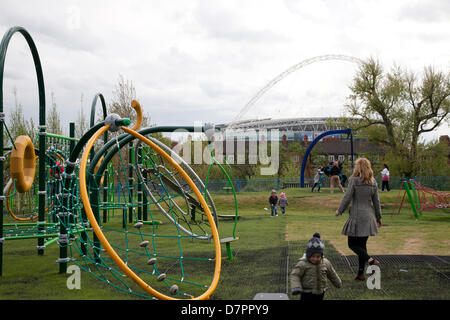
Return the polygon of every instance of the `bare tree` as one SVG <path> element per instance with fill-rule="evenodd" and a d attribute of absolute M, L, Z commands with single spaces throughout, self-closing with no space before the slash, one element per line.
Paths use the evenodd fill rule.
<path fill-rule="evenodd" d="M 9 117 L 8 126 L 9 131 L 13 139 L 17 138 L 20 135 L 27 135 L 34 141 L 36 134 L 36 127 L 32 118 L 26 121 L 23 111 L 23 105 L 19 102 L 17 94 L 17 89 L 18 88 L 14 87 L 13 92 L 15 100 L 15 108 L 11 110 Z"/>
<path fill-rule="evenodd" d="M 137 117 L 136 111 L 131 106 L 131 100 L 138 100 L 136 97 L 136 90 L 131 80 L 127 80 L 121 75 L 119 75 L 118 82 L 113 93 L 113 97 L 108 109 L 108 114 L 114 113 L 123 118 L 130 118 L 132 125 L 136 123 Z M 120 155 L 116 155 L 113 159 L 113 164 L 116 171 L 117 169 L 117 174 L 122 177 L 124 173 L 121 169 L 122 166 L 128 167 L 129 162 L 129 145 L 122 147 Z M 149 127 L 149 118 L 143 110 L 143 118 L 141 128 Z M 113 138 L 122 133 L 124 133 L 119 131 L 110 135 Z M 142 109 L 144 109 L 143 105 L 140 102 Z"/>
<path fill-rule="evenodd" d="M 140 102 L 136 97 L 136 90 L 131 80 L 127 80 L 121 75 L 119 75 L 118 82 L 113 93 L 113 97 L 107 113 L 115 113 L 124 118 L 128 118 L 131 120 L 132 124 L 136 122 L 136 118 L 137 118 L 135 110 L 131 106 L 131 100 L 137 100 Z M 142 103 L 140 103 L 143 110 L 143 119 L 141 128 L 148 127 L 150 124 L 150 118 L 144 110 Z"/>
<path fill-rule="evenodd" d="M 78 138 L 82 137 L 85 132 L 89 129 L 88 121 L 83 109 L 83 104 L 84 96 L 82 92 L 80 99 L 80 107 L 79 111 L 77 115 L 77 120 L 75 126 L 75 134 L 77 138 Z"/>
<path fill-rule="evenodd" d="M 47 122 L 46 124 L 47 128 L 47 132 L 56 134 L 61 135 L 63 134 L 63 131 L 61 127 L 61 122 L 60 115 L 57 109 L 57 105 L 55 101 L 55 97 L 53 92 L 51 92 L 51 102 L 52 104 L 50 109 L 48 113 L 47 114 Z"/>

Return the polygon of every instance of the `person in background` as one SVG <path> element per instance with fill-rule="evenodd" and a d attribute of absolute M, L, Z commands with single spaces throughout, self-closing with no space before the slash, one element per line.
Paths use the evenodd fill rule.
<path fill-rule="evenodd" d="M 336 183 L 341 192 L 345 193 L 344 189 L 341 184 L 340 173 L 341 175 L 342 167 L 342 162 L 341 164 L 338 160 L 334 160 L 330 170 L 330 193 L 334 193 L 334 184 Z"/>
<path fill-rule="evenodd" d="M 53 186 L 53 190 L 52 195 L 55 195 L 61 193 L 62 187 L 62 175 L 64 172 L 64 168 L 58 160 L 55 161 L 56 165 L 50 168 L 50 175 L 54 178 L 51 185 Z"/>
<path fill-rule="evenodd" d="M 277 212 L 277 208 L 278 198 L 275 190 L 272 190 L 271 195 L 269 198 L 269 202 L 271 209 L 271 217 L 276 216 L 278 216 Z"/>
<path fill-rule="evenodd" d="M 278 200 L 278 204 L 281 210 L 282 214 L 285 214 L 286 208 L 288 205 L 288 200 L 285 194 L 285 192 L 281 192 L 280 198 Z"/>
<path fill-rule="evenodd" d="M 346 175 L 341 173 L 340 176 L 339 174 L 341 184 L 343 187 L 344 189 L 345 187 L 345 183 L 347 182 L 348 178 Z"/>
<path fill-rule="evenodd" d="M 384 192 L 385 187 L 388 193 L 390 190 L 389 182 L 390 178 L 390 174 L 388 165 L 387 164 L 383 164 L 384 167 L 382 171 L 381 170 L 382 178 L 382 192 Z"/>
<path fill-rule="evenodd" d="M 322 192 L 320 191 L 322 183 L 322 182 L 324 175 L 323 167 L 319 167 L 314 177 L 314 184 L 312 188 L 311 192 L 314 192 L 315 187 L 317 186 L 318 188 L 317 192 Z"/>

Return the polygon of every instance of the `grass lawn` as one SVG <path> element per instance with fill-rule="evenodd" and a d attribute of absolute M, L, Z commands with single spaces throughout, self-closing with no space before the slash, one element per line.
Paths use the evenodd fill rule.
<path fill-rule="evenodd" d="M 230 299 L 252 299 L 257 292 L 290 292 L 286 277 L 303 253 L 307 241 L 317 231 L 326 242 L 325 254 L 332 262 L 344 283 L 343 289 L 330 288 L 326 295 L 328 299 L 450 299 L 450 269 L 448 263 L 436 264 L 427 262 L 419 263 L 392 262 L 382 265 L 382 290 L 368 290 L 365 283 L 354 282 L 355 257 L 347 246 L 346 237 L 340 234 L 347 216 L 334 217 L 334 213 L 344 195 L 340 193 L 331 194 L 324 187 L 322 193 L 312 193 L 308 190 L 287 189 L 286 193 L 289 200 L 287 214 L 271 218 L 270 209 L 266 211 L 269 194 L 260 192 L 238 194 L 239 212 L 240 217 L 236 232 L 239 240 L 231 244 L 234 258 L 228 261 L 224 244 L 222 248 L 222 266 L 219 284 L 211 299 L 221 300 Z M 81 290 L 70 290 L 66 288 L 67 274 L 59 274 L 56 260 L 60 254 L 57 243 L 50 245 L 43 256 L 36 255 L 36 240 L 7 241 L 4 245 L 3 275 L 0 279 L 0 299 L 141 299 L 141 297 L 124 293 L 97 279 L 86 271 L 82 273 Z M 368 245 L 369 254 L 378 256 L 391 255 L 415 255 L 450 256 L 450 209 L 427 211 L 417 220 L 411 216 L 409 205 L 405 203 L 399 215 L 391 215 L 398 193 L 394 190 L 388 193 L 380 193 L 384 225 L 379 231 L 379 236 L 369 238 Z M 213 267 L 186 262 L 186 280 L 209 284 L 212 278 Z M 206 241 L 194 240 L 183 246 L 183 255 L 213 257 L 213 248 Z M 214 199 L 219 214 L 234 214 L 233 196 L 223 194 L 215 194 Z M 234 225 L 233 221 L 220 219 L 218 229 L 221 238 L 231 237 Z M 160 240 L 158 251 L 168 255 L 176 254 L 176 247 L 171 246 L 168 240 Z M 130 253 L 130 264 L 139 267 L 145 265 L 145 260 Z M 123 234 L 111 233 L 108 238 L 122 248 Z M 174 226 L 165 222 L 157 232 L 163 232 Z M 107 227 L 120 228 L 121 220 L 110 222 Z M 130 236 L 129 242 L 137 248 L 138 240 Z M 144 275 L 149 284 L 154 285 L 154 278 Z M 166 269 L 173 271 L 173 266 L 167 265 Z M 131 283 L 130 288 L 139 291 Z"/>
<path fill-rule="evenodd" d="M 409 203 L 404 203 L 401 212 L 397 216 L 397 209 L 392 216 L 397 198 L 399 194 L 398 189 L 390 192 L 380 193 L 383 216 L 382 220 L 384 225 L 377 236 L 369 238 L 368 245 L 368 252 L 374 255 L 397 254 L 450 255 L 450 209 L 442 209 L 424 212 L 417 221 L 413 216 Z M 342 228 L 348 216 L 348 209 L 342 216 L 336 217 L 334 214 L 344 194 L 338 193 L 330 194 L 326 189 L 321 193 L 315 193 L 314 196 L 306 191 L 293 191 L 289 200 L 292 204 L 289 209 L 289 218 L 286 227 L 286 240 L 291 241 L 308 239 L 312 236 L 311 231 L 317 231 L 321 233 L 323 239 L 328 240 L 341 254 L 354 254 L 347 246 L 347 237 L 341 234 Z"/>

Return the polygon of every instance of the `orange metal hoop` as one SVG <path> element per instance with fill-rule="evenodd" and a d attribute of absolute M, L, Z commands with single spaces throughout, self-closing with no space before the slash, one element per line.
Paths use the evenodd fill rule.
<path fill-rule="evenodd" d="M 15 148 L 13 147 L 10 158 L 10 166 L 11 178 L 16 180 L 16 188 L 17 192 L 22 193 L 26 192 L 31 189 L 34 179 L 35 175 L 35 171 L 36 157 L 33 144 L 31 140 L 28 136 L 21 135 L 17 137 L 14 143 Z"/>

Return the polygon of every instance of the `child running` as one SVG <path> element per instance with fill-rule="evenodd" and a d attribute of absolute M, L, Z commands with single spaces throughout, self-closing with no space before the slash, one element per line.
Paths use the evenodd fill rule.
<path fill-rule="evenodd" d="M 318 188 L 317 192 L 322 192 L 320 191 L 322 183 L 322 182 L 324 175 L 323 167 L 319 167 L 314 177 L 314 184 L 312 188 L 311 192 L 314 192 L 315 187 L 317 186 Z"/>
<path fill-rule="evenodd" d="M 311 301 L 323 300 L 327 287 L 327 279 L 330 280 L 333 285 L 338 288 L 342 288 L 342 281 L 334 269 L 330 261 L 323 256 L 324 248 L 324 243 L 320 239 L 320 234 L 316 232 L 308 242 L 306 253 L 299 261 L 290 274 L 290 279 L 292 291 L 292 295 L 302 294 L 300 300 Z"/>

